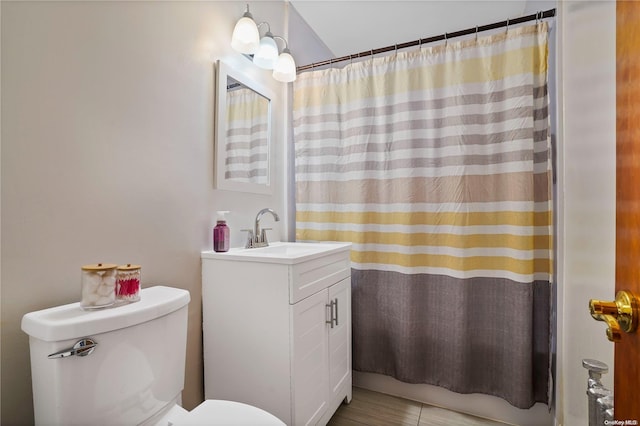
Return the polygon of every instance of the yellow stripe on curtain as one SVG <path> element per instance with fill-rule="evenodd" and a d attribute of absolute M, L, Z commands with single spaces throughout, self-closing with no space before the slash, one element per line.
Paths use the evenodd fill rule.
<path fill-rule="evenodd" d="M 419 233 L 383 232 L 367 231 L 363 232 L 332 230 L 302 230 L 297 235 L 299 240 L 352 242 L 356 244 L 373 244 L 396 245 L 411 247 L 421 246 L 438 247 L 449 247 L 461 249 L 484 248 L 503 248 L 525 252 L 531 252 L 535 250 L 547 250 L 551 243 L 549 235 L 526 235 L 526 236 L 510 234 L 465 234 L 463 239 L 459 234 L 435 233 Z"/>
<path fill-rule="evenodd" d="M 524 275 L 531 275 L 537 272 L 551 273 L 548 259 L 521 260 L 503 256 L 481 256 L 461 257 L 445 255 L 407 254 L 402 253 L 369 251 L 365 252 L 353 251 L 352 260 L 357 263 L 369 264 L 376 263 L 388 263 L 406 267 L 420 267 L 443 268 L 461 271 L 478 271 L 485 270 L 506 271 Z"/>
<path fill-rule="evenodd" d="M 364 223 L 387 224 L 418 225 L 445 225 L 460 226 L 483 225 L 510 225 L 523 227 L 538 226 L 552 226 L 551 212 L 547 211 L 540 212 L 504 211 L 478 212 L 393 212 L 389 213 L 368 211 L 356 212 L 335 212 L 297 211 L 296 216 L 297 222 L 330 223 Z"/>

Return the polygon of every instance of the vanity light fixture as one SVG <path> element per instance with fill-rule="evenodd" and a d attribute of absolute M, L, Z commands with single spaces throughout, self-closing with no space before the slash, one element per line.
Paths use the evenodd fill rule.
<path fill-rule="evenodd" d="M 240 53 L 247 55 L 253 55 L 252 59 L 255 65 L 264 69 L 273 69 L 272 75 L 277 81 L 284 82 L 293 82 L 296 78 L 296 64 L 288 48 L 288 41 L 282 37 L 272 35 L 268 22 L 262 22 L 256 25 L 250 12 L 247 4 L 245 13 L 237 22 L 233 32 L 231 44 L 232 48 Z M 258 28 L 263 25 L 267 25 L 267 31 L 261 39 Z M 276 39 L 284 41 L 285 47 L 280 53 Z"/>

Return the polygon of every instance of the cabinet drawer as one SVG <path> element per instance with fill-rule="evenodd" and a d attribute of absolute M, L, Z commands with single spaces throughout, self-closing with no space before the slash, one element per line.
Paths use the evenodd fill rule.
<path fill-rule="evenodd" d="M 332 254 L 329 256 L 294 265 L 290 268 L 290 303 L 293 304 L 301 300 L 350 276 L 350 262 L 349 251 Z"/>

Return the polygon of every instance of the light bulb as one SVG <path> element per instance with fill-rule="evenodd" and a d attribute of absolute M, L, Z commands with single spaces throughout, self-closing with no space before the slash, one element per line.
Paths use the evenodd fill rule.
<path fill-rule="evenodd" d="M 294 60 L 288 48 L 285 48 L 278 58 L 273 72 L 273 78 L 279 81 L 284 82 L 293 82 L 296 78 L 296 65 Z"/>
<path fill-rule="evenodd" d="M 232 48 L 237 51 L 244 54 L 253 54 L 258 50 L 260 39 L 257 26 L 248 10 L 236 24 L 233 32 L 231 44 Z"/>
<path fill-rule="evenodd" d="M 265 69 L 273 69 L 275 65 L 278 58 L 278 48 L 273 36 L 270 32 L 267 32 L 264 37 L 260 40 L 260 44 L 258 49 L 253 58 L 253 62 L 259 67 Z"/>

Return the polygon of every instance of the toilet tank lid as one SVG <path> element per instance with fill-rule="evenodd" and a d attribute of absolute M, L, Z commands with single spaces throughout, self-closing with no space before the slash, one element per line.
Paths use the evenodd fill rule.
<path fill-rule="evenodd" d="M 187 305 L 190 300 L 190 293 L 186 290 L 163 286 L 157 286 L 141 289 L 141 301 L 115 307 L 89 311 L 83 310 L 78 302 L 46 309 L 25 314 L 22 319 L 21 327 L 24 332 L 33 337 L 45 341 L 58 341 L 83 337 L 116 330 L 140 324 L 171 313 Z"/>

